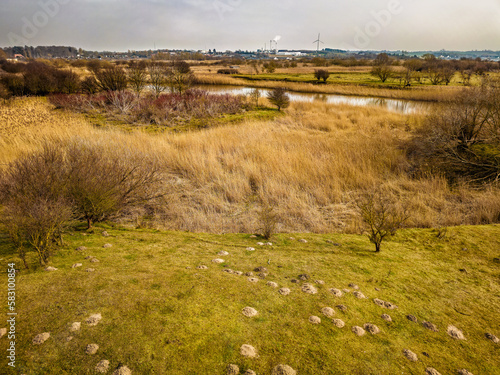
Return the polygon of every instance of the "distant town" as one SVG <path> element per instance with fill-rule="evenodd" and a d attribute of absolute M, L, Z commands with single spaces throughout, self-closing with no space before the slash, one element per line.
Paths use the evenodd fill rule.
<path fill-rule="evenodd" d="M 215 49 L 201 50 L 184 50 L 154 49 L 137 51 L 131 50 L 124 52 L 98 51 L 89 51 L 79 48 L 63 46 L 17 46 L 2 48 L 9 58 L 18 60 L 36 58 L 93 59 L 118 60 L 123 59 L 149 59 L 155 57 L 168 59 L 175 58 L 190 60 L 215 60 L 223 58 L 232 58 L 248 60 L 255 59 L 286 59 L 311 58 L 319 56 L 326 58 L 364 58 L 371 59 L 381 53 L 386 53 L 390 56 L 401 58 L 413 58 L 431 54 L 441 59 L 451 60 L 464 59 L 479 59 L 489 61 L 500 61 L 500 51 L 483 50 L 479 51 L 450 51 L 446 50 L 434 51 L 377 51 L 373 50 L 361 51 L 352 51 L 326 48 L 319 50 L 304 50 L 260 49 L 256 51 L 241 50 L 231 51 L 220 51 Z"/>

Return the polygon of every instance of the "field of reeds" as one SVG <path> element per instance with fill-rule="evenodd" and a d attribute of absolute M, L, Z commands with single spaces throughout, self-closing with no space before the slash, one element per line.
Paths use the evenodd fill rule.
<path fill-rule="evenodd" d="M 441 227 L 453 225 L 492 223 L 498 221 L 500 209 L 500 194 L 495 184 L 483 189 L 458 183 L 452 186 L 440 175 L 414 175 L 405 152 L 405 143 L 422 121 L 421 116 L 397 114 L 377 108 L 364 108 L 317 103 L 292 103 L 284 115 L 268 121 L 246 120 L 234 125 L 177 134 L 149 134 L 138 130 L 127 132 L 111 127 L 94 127 L 81 115 L 57 110 L 44 99 L 22 98 L 0 105 L 0 163 L 3 167 L 24 153 L 40 149 L 45 142 L 53 140 L 65 143 L 78 136 L 92 141 L 121 143 L 136 150 L 156 154 L 167 177 L 168 205 L 147 214 L 139 210 L 130 214 L 128 220 L 136 225 L 205 232 L 256 232 L 262 225 L 258 215 L 263 201 L 272 207 L 277 216 L 277 232 L 297 231 L 322 233 L 334 231 L 359 232 L 360 228 L 355 204 L 358 193 L 383 185 L 397 198 L 408 202 L 411 218 L 407 225 L 418 227 Z"/>

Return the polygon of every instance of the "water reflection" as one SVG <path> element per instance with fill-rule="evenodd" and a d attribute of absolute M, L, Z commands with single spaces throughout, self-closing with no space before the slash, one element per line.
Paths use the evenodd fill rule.
<path fill-rule="evenodd" d="M 407 114 L 419 112 L 427 109 L 430 104 L 423 102 L 409 101 L 405 100 L 389 99 L 373 97 L 359 97 L 343 95 L 306 93 L 301 93 L 289 92 L 290 99 L 293 101 L 308 102 L 319 102 L 335 104 L 345 104 L 359 106 L 378 106 L 389 110 L 395 112 Z M 199 85 L 198 88 L 214 93 L 238 95 L 248 95 L 255 88 L 232 86 L 206 85 Z M 271 90 L 259 88 L 261 96 L 265 96 Z"/>

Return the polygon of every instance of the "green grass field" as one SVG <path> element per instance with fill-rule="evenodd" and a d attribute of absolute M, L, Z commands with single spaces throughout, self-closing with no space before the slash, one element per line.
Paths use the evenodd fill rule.
<path fill-rule="evenodd" d="M 0 366 L 2 374 L 95 374 L 94 367 L 102 358 L 110 361 L 110 374 L 120 363 L 129 367 L 133 374 L 224 374 L 228 364 L 237 364 L 242 372 L 251 368 L 258 374 L 270 374 L 273 367 L 281 363 L 291 365 L 300 375 L 341 374 L 424 374 L 427 367 L 433 367 L 443 374 L 456 374 L 462 367 L 474 374 L 499 374 L 500 346 L 485 338 L 486 331 L 500 337 L 500 264 L 493 259 L 500 257 L 500 225 L 449 228 L 444 237 L 438 238 L 436 229 L 404 229 L 383 245 L 382 253 L 376 254 L 365 236 L 350 235 L 280 234 L 272 238 L 273 246 L 257 246 L 259 239 L 246 234 L 202 234 L 100 226 L 91 232 L 73 231 L 65 235 L 65 246 L 54 255 L 51 263 L 58 271 L 21 270 L 17 277 L 16 370 L 8 370 L 5 355 Z M 5 286 L 7 262 L 15 262 L 20 269 L 21 263 L 4 236 L 0 241 L 0 250 Z M 268 276 L 254 283 L 245 276 L 226 273 L 224 269 L 249 272 L 260 266 L 268 267 Z M 371 322 L 382 330 L 376 335 L 356 336 L 350 328 Z M 291 282 L 301 274 L 308 274 L 319 293 L 312 295 L 300 291 L 303 281 Z M 319 311 L 327 305 L 347 324 L 341 330 Z M 243 358 L 238 351 L 244 343 L 258 349 L 259 358 Z M 445 332 L 450 324 L 464 332 L 466 340 L 455 340 Z M 93 328 L 85 324 L 85 319 L 95 313 L 102 313 L 102 321 Z M 375 305 L 374 297 L 394 303 L 399 309 L 389 310 Z M 42 332 L 50 332 L 51 337 L 41 345 L 32 344 L 33 337 Z M 277 288 L 266 285 L 269 280 L 292 290 L 288 296 L 279 295 Z M 259 314 L 251 319 L 243 316 L 242 309 L 247 306 L 255 308 Z M 350 283 L 356 283 L 367 299 L 354 298 Z M 417 354 L 419 361 L 411 362 L 402 355 L 405 348 Z M 329 292 L 329 288 L 351 289 L 339 299 Z M 84 354 L 89 343 L 99 344 L 97 355 Z M 432 322 L 439 328 L 437 333 L 421 326 L 422 320 Z M 82 322 L 81 331 L 71 333 L 68 326 L 74 322 Z M 321 317 L 322 323 L 316 326 L 307 321 L 312 314 Z M 0 349 L 5 353 L 9 342 L 5 336 L 0 341 Z M 383 313 L 391 315 L 393 322 L 389 323 L 380 318 Z M 407 320 L 408 313 L 417 316 L 418 324 Z M 345 313 L 336 308 L 339 303 L 348 307 Z M 86 256 L 95 256 L 100 262 L 91 263 Z M 212 263 L 215 258 L 225 259 L 223 264 Z M 5 300 L 1 310 L 4 317 L 7 311 Z M 82 263 L 83 267 L 71 268 L 74 263 Z M 206 270 L 195 269 L 200 265 L 209 266 Z M 105 243 L 113 244 L 111 248 L 102 248 Z M 100 234 L 106 229 L 110 237 Z M 257 250 L 247 252 L 249 245 Z M 96 272 L 85 272 L 90 266 Z M 225 250 L 229 255 L 216 255 Z M 87 250 L 75 251 L 84 245 Z"/>

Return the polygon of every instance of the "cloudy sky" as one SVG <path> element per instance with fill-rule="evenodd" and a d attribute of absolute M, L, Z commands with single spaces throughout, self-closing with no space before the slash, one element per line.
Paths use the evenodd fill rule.
<path fill-rule="evenodd" d="M 254 0 L 0 0 L 0 46 L 27 45 L 66 45 L 92 50 L 122 51 L 158 48 L 179 49 L 255 50 L 262 47 L 277 35 L 281 36 L 279 49 L 315 49 L 313 42 L 321 32 L 322 47 L 349 49 L 400 50 L 477 50 L 487 49 L 500 50 L 500 0 Z"/>

